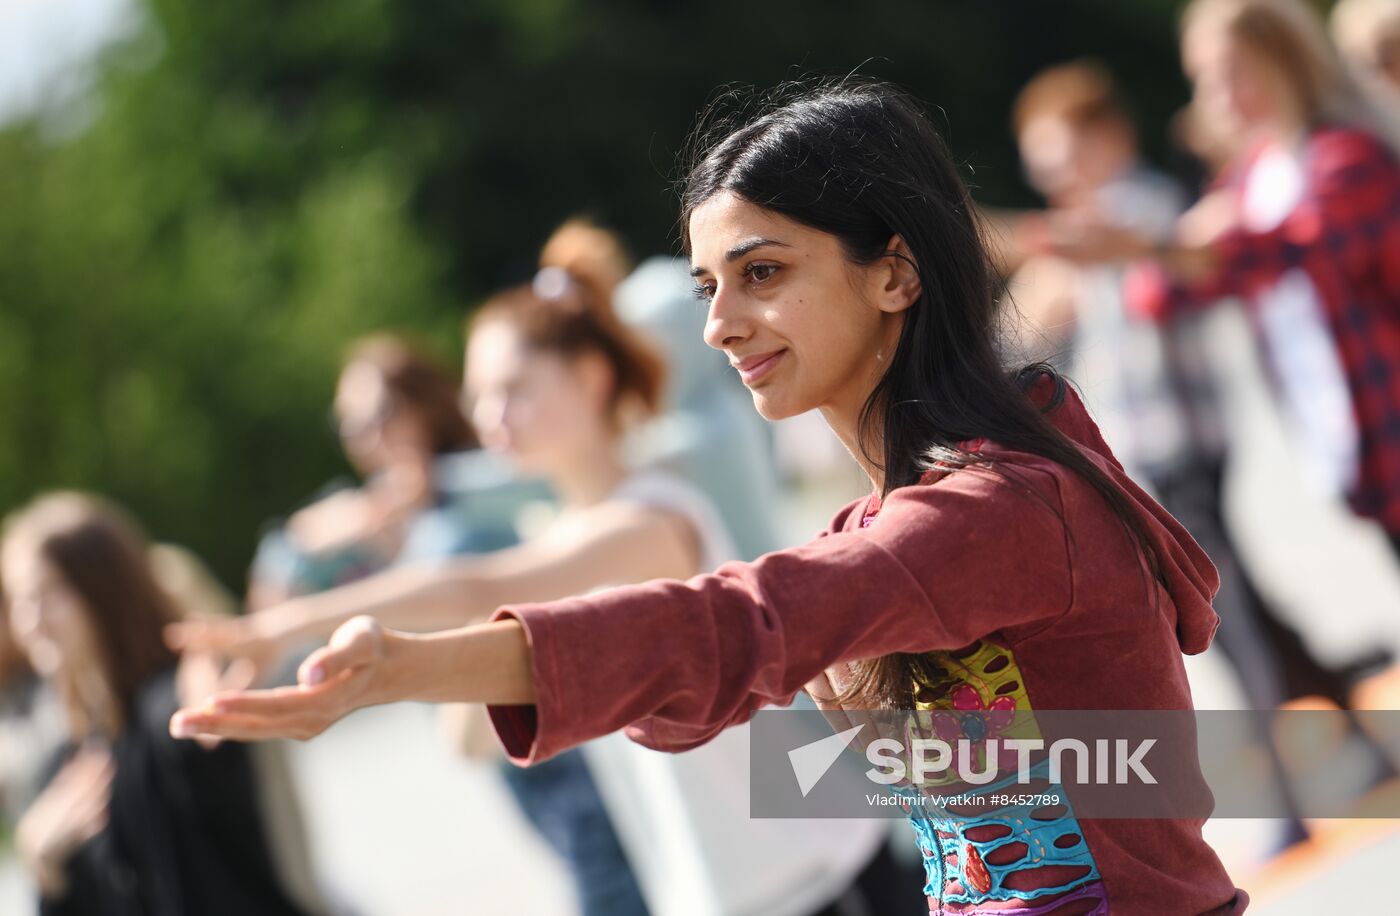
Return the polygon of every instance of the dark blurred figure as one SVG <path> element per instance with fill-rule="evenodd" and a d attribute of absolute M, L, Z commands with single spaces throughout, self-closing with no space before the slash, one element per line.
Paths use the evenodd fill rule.
<path fill-rule="evenodd" d="M 261 815 L 255 765 L 246 746 L 226 742 L 211 750 L 169 738 L 168 718 L 176 707 L 176 658 L 162 639 L 162 629 L 180 613 L 151 575 L 144 535 L 119 509 L 88 495 L 62 493 L 42 497 L 6 520 L 0 553 L 11 631 L 37 673 L 53 687 L 65 711 L 69 739 L 49 768 L 43 790 L 21 819 L 15 840 L 21 860 L 39 885 L 41 914 L 180 916 L 187 914 L 301 914 L 306 912 L 282 886 Z"/>

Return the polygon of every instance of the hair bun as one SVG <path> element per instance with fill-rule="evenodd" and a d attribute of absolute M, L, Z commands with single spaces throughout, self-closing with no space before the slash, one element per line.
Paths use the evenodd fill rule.
<path fill-rule="evenodd" d="M 571 297 L 577 304 L 579 298 L 577 292 L 578 282 L 566 268 L 551 265 L 543 267 L 537 272 L 531 284 L 534 294 L 543 300 L 555 302 Z"/>

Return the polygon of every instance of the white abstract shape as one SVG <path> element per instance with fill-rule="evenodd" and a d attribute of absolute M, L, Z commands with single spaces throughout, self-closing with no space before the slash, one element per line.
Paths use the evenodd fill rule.
<path fill-rule="evenodd" d="M 863 724 L 788 751 L 788 755 L 802 794 L 804 798 L 831 767 L 863 728 Z"/>

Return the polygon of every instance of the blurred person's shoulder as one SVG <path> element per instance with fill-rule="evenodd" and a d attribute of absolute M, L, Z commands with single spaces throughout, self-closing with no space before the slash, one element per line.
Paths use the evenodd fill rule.
<path fill-rule="evenodd" d="M 1396 152 L 1377 133 L 1359 126 L 1334 124 L 1327 124 L 1316 129 L 1309 135 L 1306 146 L 1306 155 L 1313 172 L 1328 172 L 1357 167 L 1379 166 L 1394 170 L 1396 166 Z"/>

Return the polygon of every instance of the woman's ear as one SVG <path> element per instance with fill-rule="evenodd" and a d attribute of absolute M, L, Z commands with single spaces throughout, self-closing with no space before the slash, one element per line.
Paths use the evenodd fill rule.
<path fill-rule="evenodd" d="M 883 312 L 894 313 L 903 311 L 917 302 L 922 292 L 922 285 L 918 268 L 908 245 L 899 234 L 894 234 L 887 244 L 884 259 L 883 283 L 879 293 L 879 307 Z"/>

